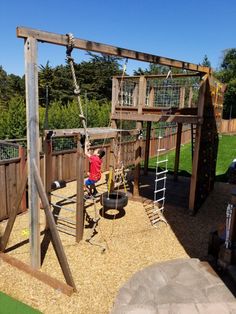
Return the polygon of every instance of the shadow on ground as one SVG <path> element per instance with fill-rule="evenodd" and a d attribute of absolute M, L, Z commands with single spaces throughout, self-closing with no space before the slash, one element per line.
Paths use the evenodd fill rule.
<path fill-rule="evenodd" d="M 168 224 L 187 253 L 192 258 L 198 258 L 201 260 L 208 260 L 208 245 L 210 232 L 217 230 L 222 230 L 226 220 L 226 209 L 231 197 L 231 192 L 235 185 L 221 182 L 215 182 L 215 187 L 194 217 L 190 215 L 188 209 L 188 205 L 190 186 L 190 177 L 179 176 L 177 181 L 174 181 L 172 175 L 168 175 L 166 183 L 166 200 L 164 212 L 164 217 L 168 223 Z M 140 176 L 140 197 L 141 195 L 144 203 L 148 199 L 153 201 L 154 195 L 155 173 L 149 171 L 148 176 Z M 236 288 L 224 273 L 219 273 L 220 277 L 223 279 L 234 295 L 236 295 Z"/>

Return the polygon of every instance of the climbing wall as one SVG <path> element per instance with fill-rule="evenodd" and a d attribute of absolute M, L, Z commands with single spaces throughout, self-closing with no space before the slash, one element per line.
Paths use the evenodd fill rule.
<path fill-rule="evenodd" d="M 207 80 L 206 85 L 205 97 L 203 113 L 203 123 L 201 129 L 200 145 L 198 163 L 197 170 L 196 187 L 195 194 L 194 211 L 196 212 L 200 207 L 207 197 L 210 192 L 214 187 L 215 174 L 217 157 L 218 147 L 218 138 L 217 121 L 216 112 L 214 104 L 214 99 L 211 86 L 209 80 Z"/>

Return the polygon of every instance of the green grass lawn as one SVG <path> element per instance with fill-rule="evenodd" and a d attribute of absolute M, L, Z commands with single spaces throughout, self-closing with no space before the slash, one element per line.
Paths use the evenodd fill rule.
<path fill-rule="evenodd" d="M 217 157 L 216 177 L 216 181 L 227 181 L 226 173 L 228 168 L 231 163 L 236 157 L 236 136 L 223 135 L 219 137 L 218 158 Z M 181 146 L 180 158 L 179 169 L 179 175 L 190 176 L 192 171 L 192 164 L 191 147 L 190 143 Z M 174 168 L 175 155 L 175 151 L 171 151 L 166 155 L 161 155 L 160 160 L 168 158 L 168 169 L 170 173 L 173 172 Z M 154 169 L 156 168 L 156 157 L 149 159 L 149 168 Z"/>
<path fill-rule="evenodd" d="M 29 306 L 16 300 L 5 294 L 1 292 L 0 293 L 0 314 L 40 314 L 41 312 L 32 308 Z"/>

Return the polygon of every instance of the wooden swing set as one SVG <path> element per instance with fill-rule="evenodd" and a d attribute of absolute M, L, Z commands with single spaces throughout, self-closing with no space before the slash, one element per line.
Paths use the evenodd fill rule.
<path fill-rule="evenodd" d="M 137 137 L 135 146 L 136 154 L 133 196 L 139 196 L 139 183 L 141 152 L 141 140 L 137 131 L 143 129 L 143 122 L 147 122 L 147 134 L 146 141 L 148 142 L 150 138 L 151 122 L 174 121 L 178 124 L 175 173 L 178 171 L 178 159 L 180 148 L 182 123 L 191 123 L 197 125 L 193 162 L 193 172 L 191 181 L 190 200 L 190 210 L 194 211 L 198 202 L 199 187 L 204 180 L 199 177 L 198 172 L 202 165 L 199 157 L 203 142 L 203 136 L 206 129 L 212 128 L 215 134 L 207 137 L 210 143 L 217 134 L 214 119 L 213 97 L 218 97 L 212 95 L 210 91 L 215 90 L 210 68 L 186 62 L 150 54 L 103 44 L 91 41 L 73 38 L 69 35 L 64 35 L 21 27 L 17 27 L 17 37 L 24 39 L 26 98 L 27 122 L 27 167 L 24 171 L 20 193 L 16 197 L 12 213 L 1 241 L 1 252 L 4 252 L 13 226 L 24 189 L 28 181 L 30 221 L 30 246 L 31 266 L 16 261 L 2 253 L 1 257 L 10 263 L 17 265 L 38 278 L 50 284 L 54 287 L 58 287 L 67 294 L 71 294 L 76 288 L 50 208 L 50 201 L 52 156 L 49 131 L 45 131 L 45 149 L 46 181 L 44 187 L 39 174 L 39 147 L 38 143 L 39 133 L 38 90 L 38 72 L 37 51 L 39 42 L 53 44 L 67 47 L 68 61 L 72 68 L 74 84 L 77 84 L 72 65 L 71 52 L 73 48 L 102 53 L 128 59 L 132 59 L 187 70 L 190 74 L 182 74 L 178 76 L 199 76 L 201 80 L 199 101 L 196 108 L 185 108 L 168 111 L 159 110 L 158 106 L 146 106 L 146 90 L 148 77 L 143 75 L 134 79 L 139 83 L 135 84 L 133 91 L 133 106 L 128 106 L 119 103 L 120 81 L 128 77 L 113 77 L 111 127 L 87 129 L 82 112 L 81 116 L 83 129 L 53 130 L 53 136 L 60 136 L 73 135 L 77 137 L 77 192 L 76 215 L 76 241 L 79 242 L 83 238 L 84 220 L 84 152 L 80 141 L 83 136 L 92 140 L 109 138 L 115 139 L 118 133 L 117 120 L 136 121 L 136 130 L 126 131 Z M 57 283 L 47 275 L 43 275 L 39 270 L 41 266 L 41 257 L 39 219 L 40 206 L 39 197 L 46 215 L 46 231 L 50 233 L 52 242 L 67 285 Z M 147 171 L 149 154 L 149 147 L 146 143 L 145 152 L 144 170 Z M 207 179 L 207 191 L 202 199 L 206 197 L 212 187 L 212 174 Z M 216 149 L 209 157 L 206 166 L 215 159 Z M 208 120 L 206 111 L 210 108 L 212 113 Z M 82 111 L 79 96 L 79 87 L 77 86 L 78 101 Z M 150 94 L 149 101 L 153 98 L 154 94 Z M 215 163 L 210 169 L 214 170 Z M 162 76 L 158 75 L 155 79 Z"/>

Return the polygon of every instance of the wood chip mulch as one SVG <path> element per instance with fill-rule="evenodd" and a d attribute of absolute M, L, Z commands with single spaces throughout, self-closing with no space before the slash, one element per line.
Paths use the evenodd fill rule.
<path fill-rule="evenodd" d="M 167 205 L 164 214 L 169 225 L 159 221 L 154 228 L 150 222 L 150 218 L 147 213 L 147 200 L 143 198 L 143 202 L 129 201 L 123 216 L 117 218 L 115 210 L 109 212 L 110 220 L 101 216 L 102 212 L 100 202 L 96 203 L 97 216 L 101 218 L 96 229 L 97 233 L 91 240 L 91 244 L 85 240 L 90 237 L 93 230 L 89 228 L 85 228 L 83 240 L 79 243 L 75 243 L 75 238 L 71 235 L 59 232 L 78 292 L 69 297 L 0 260 L 0 290 L 17 299 L 45 313 L 87 313 L 105 314 L 110 312 L 118 290 L 134 273 L 154 263 L 185 257 L 195 257 L 202 258 L 207 254 L 208 236 L 210 231 L 216 228 L 225 221 L 225 210 L 230 197 L 231 185 L 216 183 L 215 189 L 208 198 L 196 216 L 192 217 L 182 208 Z M 22 214 L 17 217 L 8 246 L 8 254 L 26 263 L 30 263 L 28 238 L 29 234 L 28 219 L 28 214 Z M 59 265 L 53 248 L 50 244 L 41 270 L 64 282 L 64 278 Z M 59 191 L 60 195 L 68 197 L 76 194 L 76 184 L 72 182 Z M 59 216 L 63 215 L 65 218 L 75 220 L 75 214 L 61 209 Z M 89 216 L 95 218 L 95 209 L 92 203 L 87 209 Z M 0 227 L 0 233 L 4 230 L 6 222 L 1 222 Z M 44 218 L 42 210 L 41 229 L 44 230 Z M 75 203 L 64 205 L 75 210 Z M 100 192 L 105 191 L 105 184 L 98 187 Z M 54 202 L 59 201 L 55 197 Z M 71 228 L 71 233 L 75 232 Z"/>

